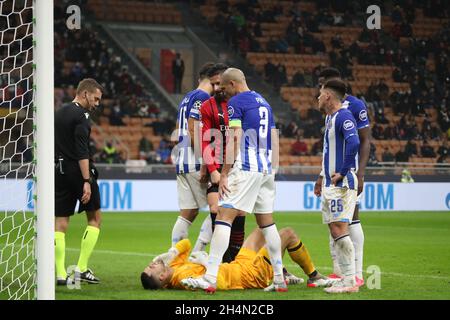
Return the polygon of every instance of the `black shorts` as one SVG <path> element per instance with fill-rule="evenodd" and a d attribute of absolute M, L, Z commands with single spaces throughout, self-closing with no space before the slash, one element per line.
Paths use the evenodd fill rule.
<path fill-rule="evenodd" d="M 212 193 L 218 193 L 219 191 L 219 186 L 220 185 L 211 183 L 211 181 L 208 181 L 207 190 L 207 194 Z M 217 169 L 220 174 L 223 166 L 223 165 L 222 165 Z"/>
<path fill-rule="evenodd" d="M 218 184 L 212 184 L 209 180 L 207 187 L 207 194 L 212 193 L 218 193 L 219 189 L 218 190 L 219 186 Z"/>
<path fill-rule="evenodd" d="M 68 217 L 73 215 L 75 211 L 77 201 L 80 200 L 83 194 L 83 187 L 84 183 L 79 166 L 77 162 L 68 162 L 64 161 L 63 170 L 65 174 L 61 174 L 60 169 L 55 167 L 55 217 Z M 80 203 L 78 213 L 86 211 L 94 211 L 100 209 L 100 195 L 96 177 L 94 181 L 91 185 L 91 197 L 89 202 L 85 204 Z"/>

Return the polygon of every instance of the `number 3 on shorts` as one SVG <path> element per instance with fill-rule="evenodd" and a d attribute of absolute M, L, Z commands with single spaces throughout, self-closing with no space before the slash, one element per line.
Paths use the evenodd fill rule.
<path fill-rule="evenodd" d="M 343 206 L 342 199 L 334 199 L 330 201 L 330 211 L 333 213 L 339 212 L 339 213 L 343 211 Z"/>

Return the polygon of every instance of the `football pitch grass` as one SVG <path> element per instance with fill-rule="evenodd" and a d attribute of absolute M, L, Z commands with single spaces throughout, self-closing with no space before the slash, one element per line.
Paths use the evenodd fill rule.
<path fill-rule="evenodd" d="M 104 213 L 100 237 L 90 261 L 90 266 L 101 280 L 99 285 L 82 284 L 80 289 L 56 288 L 56 300 L 77 299 L 83 300 L 110 299 L 118 300 L 137 299 L 166 300 L 198 300 L 203 299 L 248 300 L 281 299 L 285 300 L 350 299 L 450 299 L 450 212 L 364 212 L 360 214 L 365 236 L 364 270 L 371 266 L 377 266 L 381 272 L 379 289 L 370 289 L 365 286 L 361 288 L 359 293 L 331 295 L 324 292 L 322 288 L 307 288 L 305 284 L 290 286 L 288 293 L 265 293 L 262 289 L 219 291 L 212 295 L 208 295 L 201 291 L 168 290 L 148 291 L 143 289 L 140 282 L 140 273 L 154 256 L 169 249 L 172 226 L 177 216 L 177 212 L 167 213 Z M 276 212 L 275 217 L 278 228 L 292 227 L 306 245 L 318 270 L 325 275 L 332 271 L 328 243 L 328 231 L 326 226 L 321 224 L 321 213 L 288 213 Z M 76 264 L 79 252 L 80 240 L 86 225 L 84 214 L 72 217 L 66 240 L 66 267 Z M 201 213 L 190 228 L 189 238 L 193 244 L 206 213 Z M 289 271 L 307 280 L 301 269 L 285 254 L 284 261 Z M 246 235 L 255 227 L 255 218 L 249 214 L 246 219 Z M 374 274 L 365 273 L 366 284 Z"/>

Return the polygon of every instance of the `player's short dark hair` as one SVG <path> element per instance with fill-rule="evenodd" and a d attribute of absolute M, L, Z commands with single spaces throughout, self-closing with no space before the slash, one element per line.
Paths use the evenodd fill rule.
<path fill-rule="evenodd" d="M 76 92 L 77 95 L 82 93 L 84 91 L 93 92 L 97 89 L 99 89 L 102 93 L 104 92 L 104 88 L 94 79 L 90 78 L 85 78 L 79 82 Z"/>
<path fill-rule="evenodd" d="M 226 64 L 222 63 L 215 63 L 213 67 L 212 66 L 208 72 L 208 77 L 210 78 L 217 75 L 222 73 L 227 69 L 229 68 Z"/>
<path fill-rule="evenodd" d="M 342 80 L 338 79 L 330 79 L 332 80 L 328 80 L 323 86 L 324 89 L 329 89 L 335 92 L 340 100 L 345 96 L 346 92 L 346 85 Z"/>
<path fill-rule="evenodd" d="M 325 80 L 325 81 L 332 78 L 341 78 L 341 74 L 339 70 L 335 68 L 331 67 L 327 67 L 320 72 L 319 77 L 320 78 L 324 78 Z"/>
<path fill-rule="evenodd" d="M 199 71 L 199 79 L 202 80 L 208 78 L 209 71 L 214 67 L 215 63 L 212 62 L 208 62 L 203 65 L 202 66 Z"/>
<path fill-rule="evenodd" d="M 161 284 L 158 280 L 153 277 L 149 276 L 147 273 L 143 272 L 141 274 L 141 282 L 144 289 L 149 290 L 156 290 L 161 288 Z"/>

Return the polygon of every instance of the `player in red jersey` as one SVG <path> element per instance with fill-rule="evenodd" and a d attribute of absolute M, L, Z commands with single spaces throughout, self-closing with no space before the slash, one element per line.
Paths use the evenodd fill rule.
<path fill-rule="evenodd" d="M 208 74 L 213 90 L 213 96 L 209 99 L 203 102 L 200 108 L 202 154 L 204 167 L 202 171 L 201 169 L 203 182 L 208 182 L 207 195 L 207 199 L 210 210 L 211 223 L 206 218 L 202 226 L 200 234 L 195 247 L 202 247 L 209 243 L 211 238 L 215 220 L 218 210 L 218 205 L 219 199 L 218 188 L 220 177 L 220 172 L 223 164 L 228 126 L 228 110 L 226 98 L 220 88 L 220 80 L 221 74 L 229 67 L 222 63 L 218 63 L 210 69 Z M 232 226 L 229 246 L 223 258 L 224 262 L 232 262 L 242 246 L 245 235 L 245 216 L 239 216 L 235 220 Z"/>

